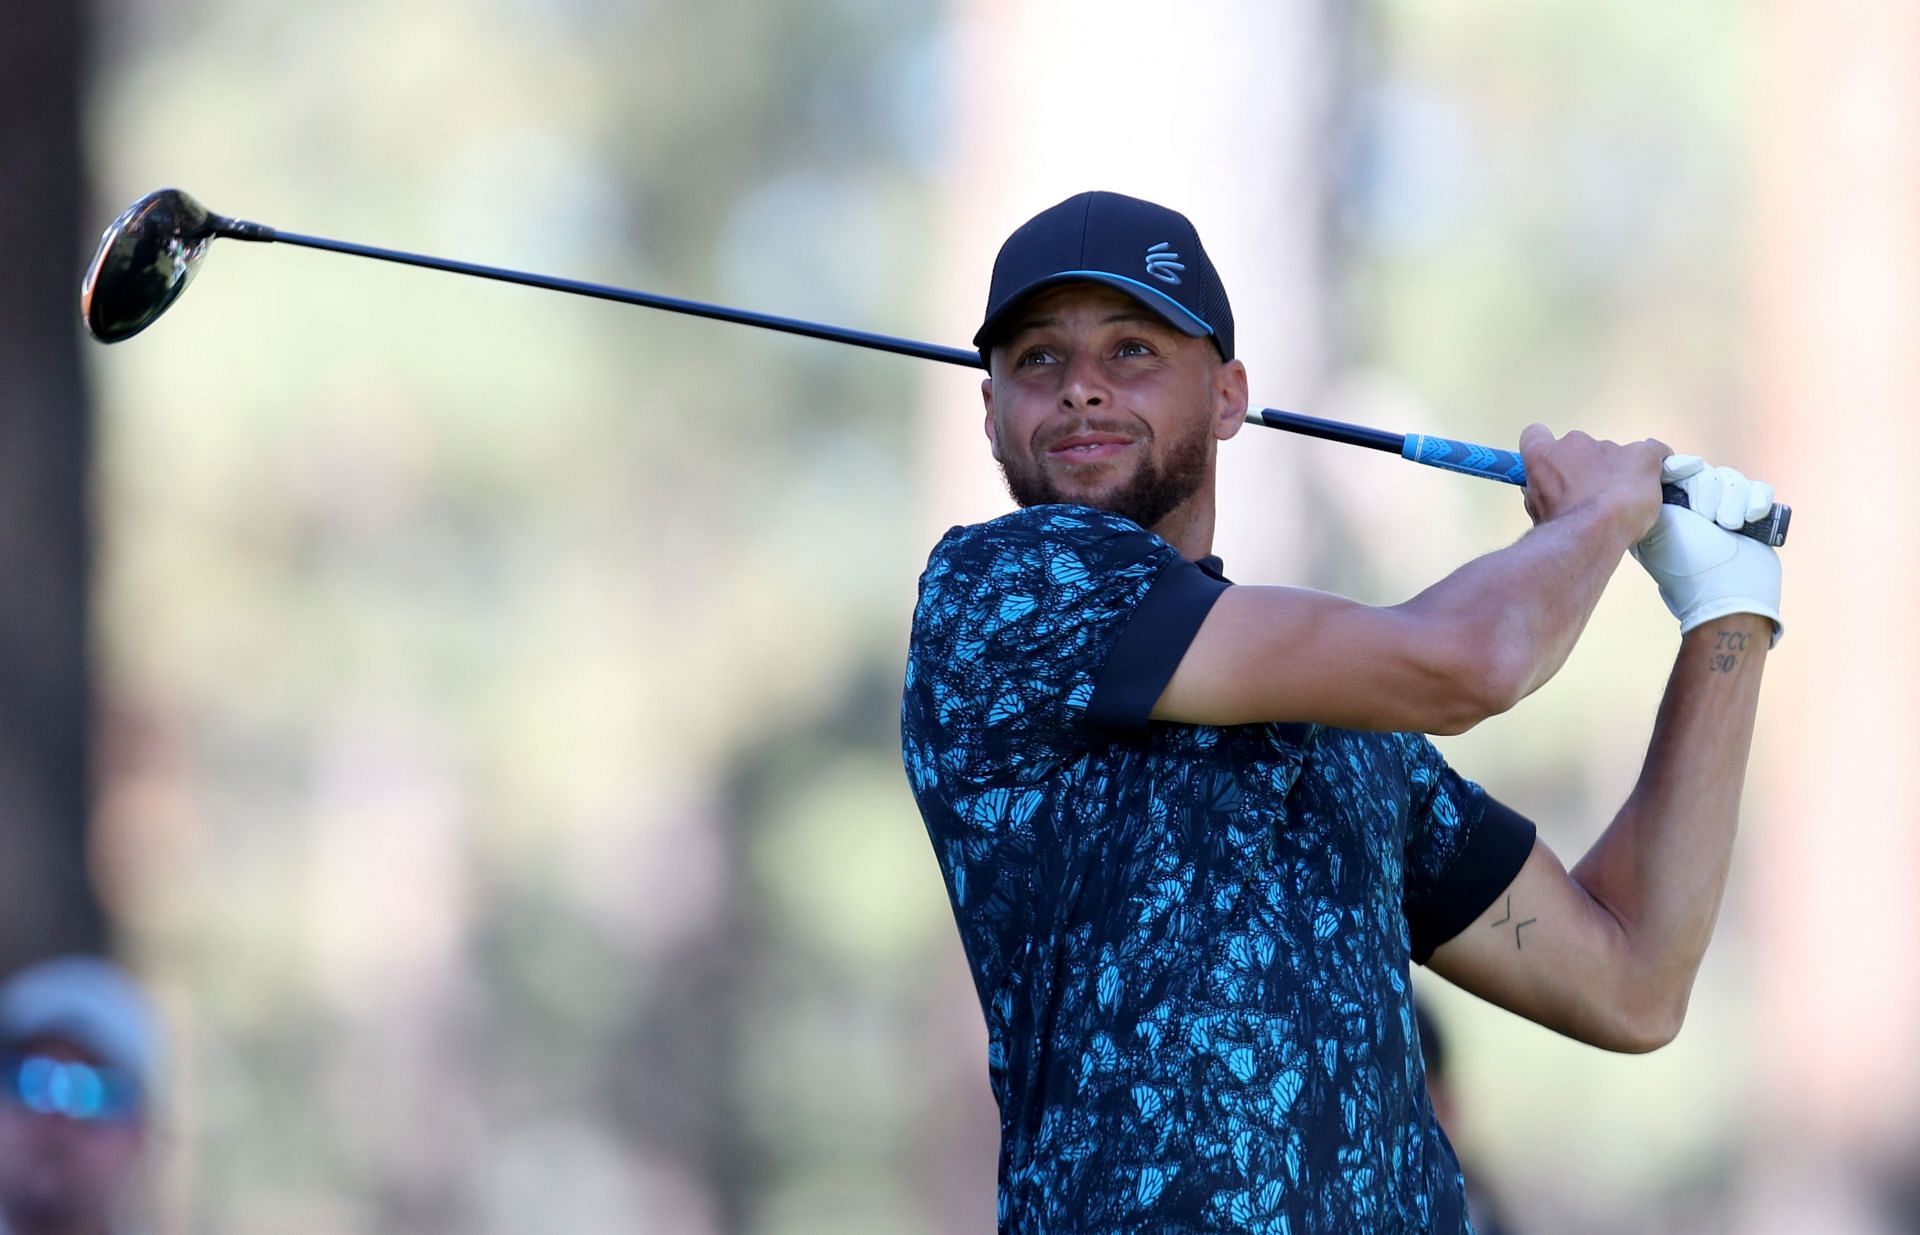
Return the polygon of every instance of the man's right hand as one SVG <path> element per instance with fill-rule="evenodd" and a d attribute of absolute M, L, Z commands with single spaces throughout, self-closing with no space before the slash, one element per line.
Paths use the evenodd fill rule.
<path fill-rule="evenodd" d="M 1524 500 L 1528 514 L 1537 525 L 1581 512 L 1599 517 L 1616 531 L 1621 549 L 1640 540 L 1653 525 L 1661 504 L 1661 468 L 1670 448 L 1654 439 L 1622 444 L 1597 439 L 1577 430 L 1557 439 L 1544 424 L 1527 425 L 1520 436 L 1519 449 L 1528 474 Z"/>

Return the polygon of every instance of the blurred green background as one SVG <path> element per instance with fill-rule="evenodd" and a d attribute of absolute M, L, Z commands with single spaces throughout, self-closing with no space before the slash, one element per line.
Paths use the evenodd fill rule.
<path fill-rule="evenodd" d="M 967 372 L 706 322 L 299 251 L 221 242 L 181 304 L 137 341 L 86 353 L 95 406 L 100 770 L 92 861 L 124 954 L 159 992 L 176 1036 L 156 1232 L 971 1232 L 992 1227 L 995 1136 L 982 1029 L 941 882 L 898 766 L 897 693 L 917 570 L 941 527 L 998 509 Z M 1792 236 L 1849 236 L 1847 168 L 1880 163 L 1909 219 L 1913 113 L 1886 84 L 1919 56 L 1904 17 L 1877 31 L 1721 0 L 1679 6 L 1118 4 L 654 2 L 97 0 L 85 129 L 95 196 L 73 248 L 146 190 L 177 184 L 215 210 L 281 227 L 963 344 L 976 324 L 993 250 L 1018 221 L 1079 187 L 1148 188 L 1194 216 L 1235 297 L 1258 400 L 1505 446 L 1528 421 L 1669 442 L 1768 475 L 1802 512 L 1786 557 L 1788 631 L 1765 712 L 1743 856 L 1681 1040 L 1652 1058 L 1606 1057 L 1426 984 L 1456 1053 L 1466 1152 L 1526 1231 L 1875 1230 L 1910 1158 L 1913 1067 L 1882 1047 L 1912 1033 L 1914 918 L 1898 902 L 1913 849 L 1874 849 L 1914 821 L 1909 771 L 1864 772 L 1810 736 L 1859 724 L 1909 755 L 1911 656 L 1843 664 L 1865 618 L 1911 630 L 1914 555 L 1885 545 L 1870 599 L 1842 603 L 1869 507 L 1804 450 L 1817 411 L 1779 400 L 1809 368 L 1787 304 L 1817 311 L 1770 263 Z M 1514 492 L 1251 429 L 1236 443 L 1221 545 L 1238 578 L 1323 586 L 1390 603 L 1525 529 Z M 1565 674 L 1523 708 L 1445 746 L 1459 767 L 1532 815 L 1571 864 L 1630 787 L 1674 640 L 1651 586 L 1626 566 Z M 1807 907 L 1778 888 L 1811 833 L 1891 871 L 1886 886 Z M 1865 94 L 1836 109 L 1835 165 L 1768 171 L 1829 141 L 1785 128 L 1817 77 L 1819 29 Z M 1913 394 L 1896 327 L 1882 350 L 1831 357 L 1835 371 L 1892 370 L 1819 417 L 1873 416 Z M 1829 917 L 1853 914 L 1848 980 L 1778 948 L 1766 925 Z M 1912 262 L 1886 248 L 1890 289 L 1843 338 L 1912 318 Z M 1886 1041 L 1781 1017 L 1803 997 Z M 1804 176 L 1837 202 L 1814 221 L 1779 183 Z M 1823 1073 L 1806 1045 L 1886 1065 Z"/>

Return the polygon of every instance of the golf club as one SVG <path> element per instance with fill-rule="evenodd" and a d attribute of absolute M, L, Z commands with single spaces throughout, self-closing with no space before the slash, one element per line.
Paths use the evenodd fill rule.
<path fill-rule="evenodd" d="M 211 213 L 183 191 L 169 188 L 147 194 L 108 225 L 82 283 L 81 306 L 88 331 L 103 344 L 128 340 L 158 319 L 182 295 L 215 238 L 289 244 L 624 303 L 789 333 L 972 368 L 985 367 L 978 352 L 673 297 L 292 233 Z M 1524 464 L 1516 452 L 1422 434 L 1400 434 L 1268 408 L 1248 412 L 1248 422 L 1335 442 L 1392 452 L 1414 462 L 1516 485 L 1526 484 Z M 1776 504 L 1768 514 L 1739 530 L 1742 534 L 1778 547 L 1786 538 L 1792 508 Z M 1662 491 L 1667 504 L 1688 505 L 1683 489 L 1667 484 Z"/>

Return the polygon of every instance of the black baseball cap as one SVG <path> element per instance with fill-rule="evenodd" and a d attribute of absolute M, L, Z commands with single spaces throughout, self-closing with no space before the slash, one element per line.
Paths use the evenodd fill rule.
<path fill-rule="evenodd" d="M 973 341 L 984 359 L 1016 310 L 1033 294 L 1068 282 L 1100 282 L 1129 295 L 1183 333 L 1193 337 L 1212 337 L 1224 360 L 1234 357 L 1233 320 L 1227 295 L 1192 223 L 1183 214 L 1156 204 L 1112 192 L 1094 191 L 1073 196 L 1033 217 L 1006 239 L 995 261 L 985 318 Z"/>

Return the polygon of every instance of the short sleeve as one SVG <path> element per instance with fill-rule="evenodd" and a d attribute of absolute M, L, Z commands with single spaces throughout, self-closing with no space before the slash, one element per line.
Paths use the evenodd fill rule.
<path fill-rule="evenodd" d="M 1118 637 L 1097 679 L 1088 708 L 1089 723 L 1118 737 L 1141 737 L 1146 734 L 1153 709 L 1219 595 L 1230 585 L 1223 579 L 1206 573 L 1195 563 L 1177 555 L 1159 569 L 1153 584 Z"/>
<path fill-rule="evenodd" d="M 1407 827 L 1403 906 L 1409 929 L 1412 960 L 1425 965 L 1434 950 L 1466 928 L 1511 884 L 1531 853 L 1536 833 L 1535 825 L 1453 770 L 1425 736 L 1408 735 L 1414 791 Z"/>
<path fill-rule="evenodd" d="M 937 546 L 922 577 L 908 661 L 908 722 L 941 736 L 936 745 L 973 777 L 1020 780 L 1044 773 L 1046 763 L 1073 756 L 1094 741 L 1101 724 L 1089 717 L 1097 696 L 1111 718 L 1145 717 L 1137 700 L 1156 671 L 1152 656 L 1137 647 L 1125 658 L 1125 678 L 1116 691 L 1102 685 L 1102 674 L 1142 607 L 1156 629 L 1179 623 L 1195 601 L 1161 594 L 1161 579 L 1203 575 L 1166 542 L 1121 516 L 1085 507 L 1055 505 L 1027 508 L 988 523 L 956 529 Z M 1149 711 L 1165 681 L 1163 676 L 1145 705 Z"/>

